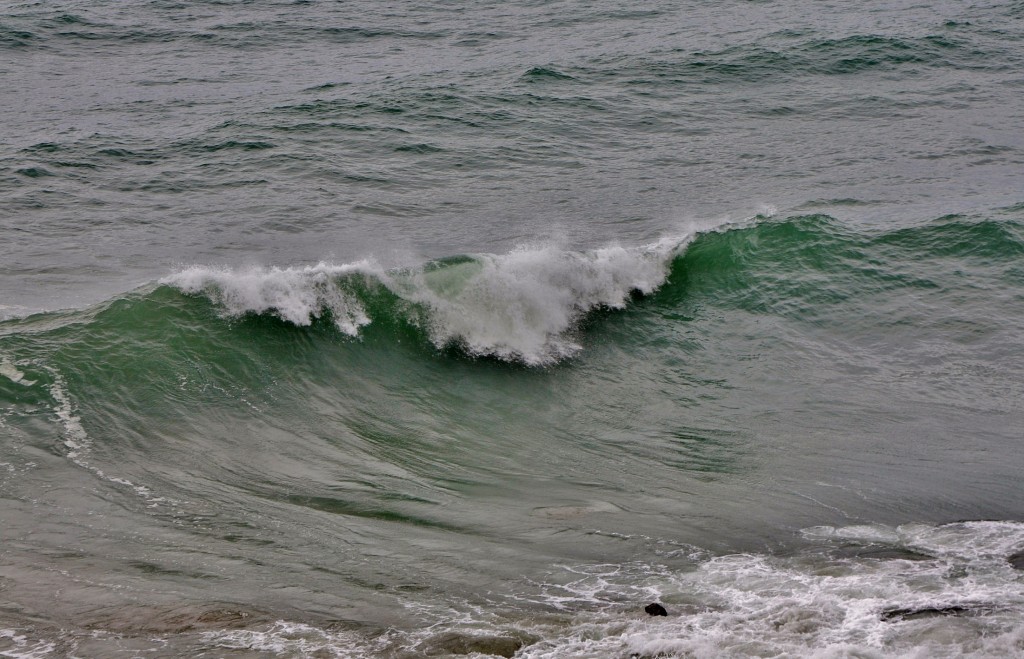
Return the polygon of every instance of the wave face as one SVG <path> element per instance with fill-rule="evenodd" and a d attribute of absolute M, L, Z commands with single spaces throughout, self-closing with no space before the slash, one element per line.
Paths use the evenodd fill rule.
<path fill-rule="evenodd" d="M 856 229 L 825 214 L 764 217 L 642 246 L 573 251 L 547 246 L 449 258 L 391 271 L 369 260 L 341 265 L 240 269 L 192 267 L 88 309 L 26 316 L 0 322 L 0 421 L 6 437 L 0 461 L 10 565 L 5 587 L 21 608 L 4 619 L 3 651 L 37 656 L 142 651 L 157 641 L 184 653 L 382 656 L 477 653 L 524 656 L 868 653 L 879 656 L 1013 653 L 1020 643 L 1024 594 L 1015 564 L 1024 545 L 1019 522 L 1020 414 L 1024 228 L 1016 219 L 951 216 L 888 232 Z M 70 573 L 85 584 L 81 598 L 55 601 Z M 666 619 L 645 618 L 641 608 L 656 599 L 671 611 Z M 70 623 L 51 626 L 37 608 L 46 605 Z M 950 524 L 955 519 L 1009 520 Z"/>

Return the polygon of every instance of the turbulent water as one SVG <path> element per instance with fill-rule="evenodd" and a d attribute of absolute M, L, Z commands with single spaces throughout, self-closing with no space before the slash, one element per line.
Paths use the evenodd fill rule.
<path fill-rule="evenodd" d="M 0 657 L 185 656 L 226 657 L 903 657 L 1024 656 L 1024 3 L 797 2 L 650 3 L 641 8 L 561 2 L 91 1 L 3 2 L 0 31 Z M 647 616 L 649 603 L 663 603 L 668 616 Z"/>

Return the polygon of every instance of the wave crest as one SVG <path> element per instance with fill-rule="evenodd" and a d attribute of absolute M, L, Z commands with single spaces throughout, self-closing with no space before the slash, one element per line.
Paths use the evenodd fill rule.
<path fill-rule="evenodd" d="M 297 326 L 307 326 L 327 312 L 331 314 L 339 330 L 351 336 L 357 335 L 360 327 L 369 323 L 370 319 L 360 301 L 336 286 L 337 279 L 357 273 L 371 274 L 379 270 L 367 260 L 356 263 L 341 265 L 320 264 L 298 268 L 254 267 L 238 270 L 200 266 L 193 266 L 160 280 L 161 284 L 173 286 L 188 294 L 201 294 L 223 307 L 228 315 L 236 316 L 252 313 L 259 314 L 270 313 Z"/>
<path fill-rule="evenodd" d="M 520 247 L 506 254 L 479 254 L 430 262 L 418 268 L 386 271 L 370 261 L 339 265 L 321 264 L 306 267 L 233 269 L 192 266 L 160 281 L 185 293 L 204 296 L 222 307 L 228 315 L 271 314 L 294 325 L 305 326 L 328 314 L 343 333 L 354 337 L 378 315 L 397 315 L 399 319 L 422 329 L 437 348 L 457 345 L 473 356 L 489 356 L 533 366 L 549 365 L 578 353 L 581 348 L 573 333 L 584 315 L 598 308 L 622 309 L 632 293 L 650 294 L 666 282 L 672 261 L 691 239 L 669 238 L 641 247 L 612 246 L 588 251 L 567 251 L 552 246 Z M 396 304 L 379 305 L 356 280 L 386 289 Z"/>

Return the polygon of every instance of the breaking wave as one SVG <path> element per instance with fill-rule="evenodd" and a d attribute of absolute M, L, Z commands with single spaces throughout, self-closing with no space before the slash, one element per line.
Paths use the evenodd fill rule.
<path fill-rule="evenodd" d="M 568 251 L 553 246 L 521 247 L 506 254 L 478 254 L 433 261 L 419 268 L 387 271 L 371 261 L 340 265 L 322 263 L 307 267 L 233 269 L 193 266 L 160 281 L 185 293 L 204 296 L 222 307 L 225 315 L 270 314 L 296 326 L 307 326 L 322 318 L 330 318 L 340 331 L 352 337 L 382 314 L 394 314 L 424 331 L 438 349 L 456 345 L 472 356 L 488 356 L 533 366 L 549 365 L 578 353 L 582 347 L 573 335 L 582 317 L 596 309 L 623 309 L 633 294 L 651 295 L 667 280 L 673 259 L 681 253 L 692 238 L 682 236 L 639 247 L 614 246 L 588 251 Z"/>

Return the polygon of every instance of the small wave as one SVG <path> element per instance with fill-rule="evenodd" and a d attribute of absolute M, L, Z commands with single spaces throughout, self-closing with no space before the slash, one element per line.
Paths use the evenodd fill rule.
<path fill-rule="evenodd" d="M 764 41 L 730 46 L 720 50 L 696 51 L 677 49 L 623 63 L 614 68 L 615 74 L 627 76 L 633 84 L 650 84 L 661 88 L 666 82 L 712 84 L 738 81 L 763 84 L 767 80 L 790 79 L 798 75 L 848 76 L 877 71 L 891 71 L 906 67 L 937 67 L 969 70 L 994 66 L 994 53 L 981 51 L 965 42 L 941 35 L 899 38 L 876 34 L 861 34 L 832 39 L 804 39 L 788 44 L 774 36 Z M 602 74 L 597 68 L 575 72 L 583 78 Z"/>
<path fill-rule="evenodd" d="M 13 29 L 0 25 L 0 49 L 8 48 L 13 49 L 25 48 L 37 39 L 37 36 L 31 32 L 24 30 Z"/>
<path fill-rule="evenodd" d="M 548 67 L 533 67 L 523 74 L 522 79 L 527 82 L 534 82 L 548 80 L 574 80 L 573 76 L 562 72 L 556 69 Z"/>

